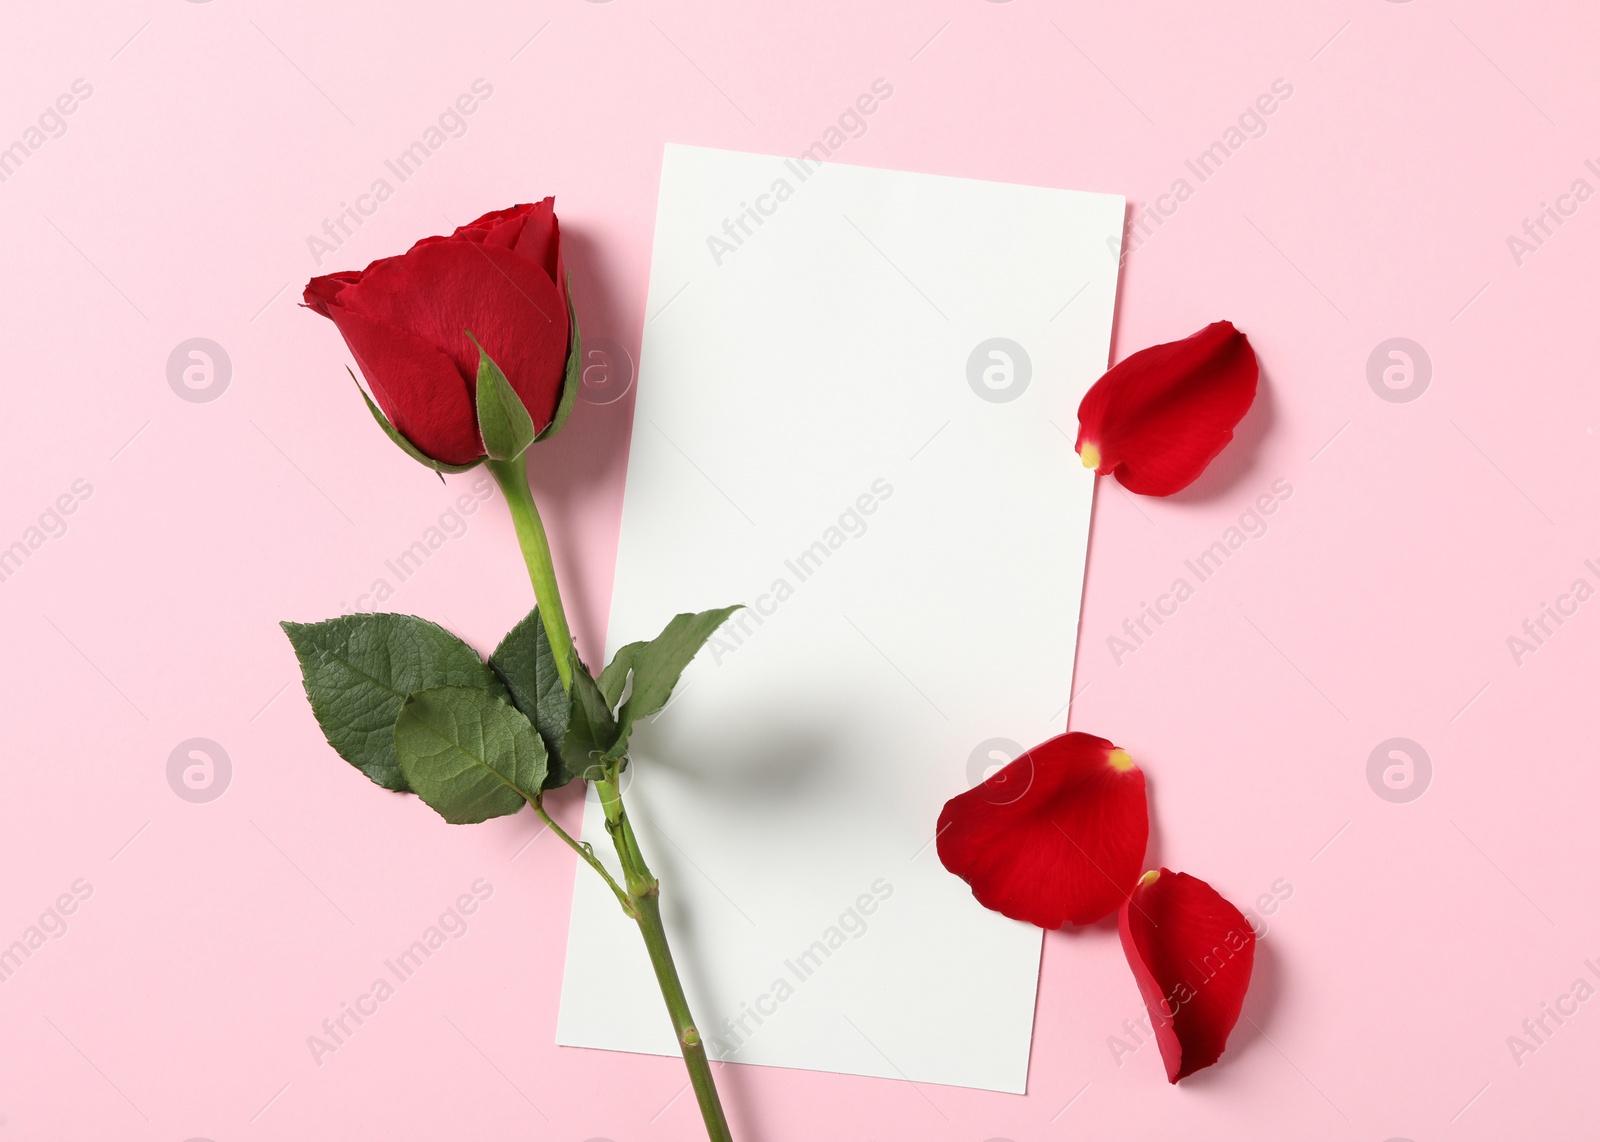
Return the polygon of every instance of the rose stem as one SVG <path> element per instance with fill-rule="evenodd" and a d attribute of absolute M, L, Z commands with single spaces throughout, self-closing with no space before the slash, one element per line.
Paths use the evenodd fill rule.
<path fill-rule="evenodd" d="M 636 918 L 669 1013 L 711 1142 L 732 1142 L 732 1136 L 717 1091 L 702 1038 L 695 1025 L 670 949 L 660 913 L 659 883 L 649 872 L 626 812 L 615 776 L 594 782 L 605 813 L 606 822 L 622 864 L 627 892 L 638 912 Z"/>
<path fill-rule="evenodd" d="M 612 767 L 609 778 L 594 781 L 624 874 L 627 898 L 623 908 L 638 924 L 679 1043 L 711 1142 L 733 1142 L 715 1084 L 701 1035 L 695 1027 L 686 996 L 669 947 L 659 907 L 659 883 L 650 872 L 623 805 L 617 765 Z M 560 596 L 546 533 L 528 485 L 525 453 L 511 461 L 486 460 L 487 466 L 502 490 L 510 510 L 547 635 L 564 689 L 570 690 L 573 644 Z M 558 828 L 554 830 L 589 863 L 599 870 L 615 891 L 617 886 L 589 852 Z M 553 822 L 536 806 L 549 825 Z"/>
<path fill-rule="evenodd" d="M 486 460 L 487 466 L 499 485 L 509 507 L 563 689 L 570 690 L 573 643 L 561 600 L 547 536 L 529 486 L 525 452 L 511 461 Z"/>

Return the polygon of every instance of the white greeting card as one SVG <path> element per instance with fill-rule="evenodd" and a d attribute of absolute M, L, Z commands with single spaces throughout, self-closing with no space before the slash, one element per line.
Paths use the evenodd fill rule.
<path fill-rule="evenodd" d="M 1025 1090 L 1042 934 L 983 909 L 937 859 L 933 831 L 942 803 L 1025 746 L 1063 731 L 1069 698 L 1094 482 L 1073 453 L 1077 401 L 1108 363 L 1124 208 L 1123 198 L 669 145 L 663 168 L 608 648 L 655 635 L 675 612 L 745 603 L 690 667 L 669 707 L 635 734 L 627 799 L 648 860 L 662 883 L 666 924 L 696 1019 L 714 1058 L 1020 1092 Z M 676 1055 L 676 1043 L 638 932 L 592 870 L 578 865 L 557 1041 L 571 1045 Z M 590 795 L 583 835 L 611 858 L 599 806 Z"/>

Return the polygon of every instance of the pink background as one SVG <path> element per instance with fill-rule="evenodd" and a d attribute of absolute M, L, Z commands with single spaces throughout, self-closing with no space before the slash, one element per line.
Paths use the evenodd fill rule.
<path fill-rule="evenodd" d="M 93 893 L 0 987 L 0 1137 L 161 1139 L 692 1138 L 699 1127 L 679 1062 L 552 1045 L 574 859 L 527 814 L 464 831 L 372 786 L 322 744 L 276 621 L 350 610 L 477 477 L 440 482 L 384 441 L 351 389 L 336 331 L 293 304 L 316 265 L 306 242 L 480 77 L 493 94 L 319 269 L 355 268 L 496 206 L 557 194 L 585 332 L 637 349 L 663 141 L 793 154 L 809 146 L 879 77 L 895 89 L 838 161 L 1125 194 L 1152 203 L 1182 177 L 1194 190 L 1126 260 L 1114 356 L 1228 316 L 1252 335 L 1268 382 L 1237 443 L 1196 487 L 1166 503 L 1099 488 L 1072 723 L 1125 745 L 1149 772 L 1159 827 L 1151 860 L 1201 875 L 1242 905 L 1283 882 L 1243 1021 L 1221 1066 L 1171 1090 L 1150 1044 L 1118 1058 L 1109 1041 L 1140 1003 L 1111 931 L 1048 935 L 1027 1097 L 730 1065 L 719 1079 L 740 1139 L 1141 1137 L 1391 1139 L 1571 1137 L 1588 1119 L 1600 1002 L 1583 1003 L 1518 1063 L 1506 1041 L 1597 962 L 1593 679 L 1600 660 L 1600 602 L 1583 605 L 1518 665 L 1506 641 L 1598 560 L 1593 324 L 1599 203 L 1584 203 L 1519 265 L 1506 240 L 1580 177 L 1600 188 L 1594 7 L 1570 0 L 1517 9 L 1463 2 L 1067 6 L 1060 3 L 809 4 L 784 14 L 731 3 L 329 4 L 92 0 L 11 10 L 0 44 L 0 148 L 83 78 L 93 93 L 0 184 L 8 377 L 0 547 L 23 539 L 64 493 L 75 511 L 0 587 L 7 753 L 0 804 L 0 947 L 21 936 L 76 882 Z M 564 436 L 539 452 L 537 479 L 584 644 L 604 631 L 631 401 L 582 404 Z M 437 618 L 486 651 L 531 602 L 507 517 L 491 502 L 382 605 Z M 452 940 L 319 1067 L 305 1042 L 478 879 L 494 890 Z M 1119 665 L 1106 642 L 1280 478 L 1293 487 L 1268 524 Z M 1422 797 L 1394 804 L 1368 784 L 1368 754 L 1393 736 L 1420 742 L 1433 766 Z M 1423 346 L 1433 381 L 1416 401 L 1382 401 L 1368 382 L 1368 355 L 1394 336 Z M 180 400 L 167 380 L 168 354 L 194 336 L 223 345 L 233 373 L 217 400 Z M 168 754 L 194 736 L 221 744 L 233 769 L 220 798 L 195 804 L 168 785 Z M 1203 183 L 1186 167 L 1280 78 L 1294 93 Z"/>

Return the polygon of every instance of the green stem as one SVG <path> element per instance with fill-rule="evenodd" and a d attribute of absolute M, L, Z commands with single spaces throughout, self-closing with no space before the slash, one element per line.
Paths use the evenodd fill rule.
<path fill-rule="evenodd" d="M 621 862 L 626 888 L 618 885 L 588 844 L 576 841 L 547 814 L 538 797 L 531 802 L 542 820 L 600 874 L 617 896 L 625 912 L 638 923 L 693 1085 L 710 1142 L 733 1142 L 710 1068 L 702 1038 L 693 1022 L 686 996 L 669 948 L 659 906 L 659 884 L 651 874 L 624 810 L 614 771 L 612 779 L 594 781 L 605 811 L 606 823 Z M 507 501 L 563 688 L 571 692 L 573 644 L 560 596 L 547 537 L 528 483 L 525 453 L 511 461 L 485 461 Z"/>
<path fill-rule="evenodd" d="M 651 875 L 622 802 L 621 792 L 614 780 L 601 780 L 594 783 L 604 808 L 607 825 L 623 867 L 628 894 L 639 910 L 638 923 L 670 1017 L 711 1142 L 733 1142 L 712 1074 L 702 1037 L 696 1027 L 666 937 L 659 904 L 659 882 Z"/>
<path fill-rule="evenodd" d="M 635 921 L 640 918 L 637 906 L 629 895 L 624 891 L 594 854 L 592 846 L 576 840 L 554 821 L 542 805 L 542 797 L 536 797 L 530 802 L 536 813 L 553 832 L 571 848 L 603 878 L 613 891 L 626 914 Z"/>
<path fill-rule="evenodd" d="M 487 467 L 500 487 L 509 507 L 554 659 L 564 689 L 570 690 L 573 643 L 562 604 L 547 536 L 528 484 L 525 453 L 510 461 L 486 460 Z"/>

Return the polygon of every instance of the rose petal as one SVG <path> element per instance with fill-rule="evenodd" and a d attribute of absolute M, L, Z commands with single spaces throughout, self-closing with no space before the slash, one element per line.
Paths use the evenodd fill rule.
<path fill-rule="evenodd" d="M 548 197 L 539 203 L 484 215 L 474 226 L 482 226 L 484 243 L 501 245 L 513 250 L 520 256 L 541 266 L 552 279 L 560 285 L 563 277 L 560 266 L 559 225 L 554 210 L 554 198 Z"/>
<path fill-rule="evenodd" d="M 1077 449 L 1084 463 L 1100 474 L 1113 473 L 1129 491 L 1154 496 L 1170 495 L 1191 484 L 1233 437 L 1233 431 L 1255 399 L 1259 365 L 1247 338 L 1228 321 L 1212 323 L 1184 340 L 1153 346 L 1137 352 L 1109 370 L 1090 388 L 1080 404 Z"/>
<path fill-rule="evenodd" d="M 1252 972 L 1255 943 L 1254 930 L 1241 912 L 1201 879 L 1163 869 L 1146 873 L 1122 905 L 1118 924 L 1123 947 L 1148 1010 L 1168 1078 L 1173 1083 L 1217 1061 L 1240 1014 Z"/>
<path fill-rule="evenodd" d="M 329 315 L 339 329 L 365 377 L 373 397 L 394 427 L 425 455 L 448 464 L 470 464 L 483 454 L 471 390 L 450 357 L 408 330 L 397 328 L 344 306 L 333 305 Z"/>
<path fill-rule="evenodd" d="M 329 307 L 346 287 L 358 283 L 362 277 L 362 271 L 343 271 L 311 279 L 304 291 L 303 304 L 326 317 L 331 317 Z"/>
<path fill-rule="evenodd" d="M 977 786 L 947 802 L 938 820 L 937 849 L 945 868 L 969 883 L 977 900 L 990 910 L 1049 929 L 1093 923 L 1114 911 L 1137 880 L 1148 838 L 1148 816 L 1144 776 L 1128 755 L 1105 739 L 1084 733 L 1066 733 L 1029 750 Z"/>
<path fill-rule="evenodd" d="M 464 378 L 476 378 L 479 352 L 465 333 L 470 330 L 508 377 L 539 429 L 550 423 L 559 400 L 568 348 L 568 317 L 562 298 L 542 267 L 505 248 L 478 242 L 446 241 L 417 246 L 404 256 L 373 264 L 357 285 L 346 287 L 337 299 L 341 306 L 413 334 L 446 352 Z"/>

